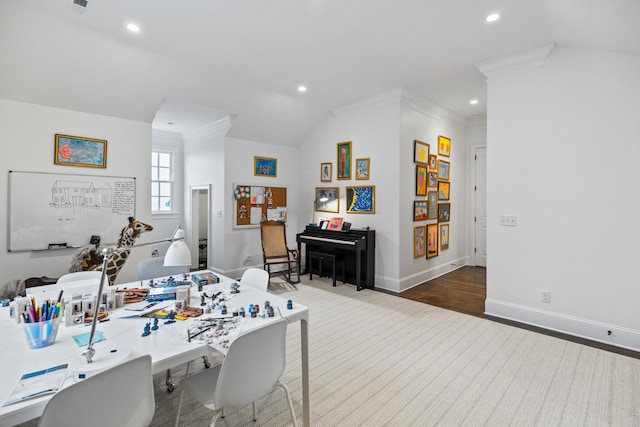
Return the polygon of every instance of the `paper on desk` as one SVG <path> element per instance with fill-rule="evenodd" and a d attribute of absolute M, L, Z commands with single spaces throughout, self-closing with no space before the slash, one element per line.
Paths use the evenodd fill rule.
<path fill-rule="evenodd" d="M 3 406 L 42 396 L 48 394 L 55 393 L 62 385 L 65 379 L 67 372 L 67 363 L 44 370 L 29 373 L 23 375 L 14 389 L 7 399 Z"/>
<path fill-rule="evenodd" d="M 144 301 L 144 302 L 133 304 L 129 304 L 124 310 L 131 311 L 137 312 L 133 315 L 124 315 L 117 318 L 121 318 L 140 317 L 161 310 L 175 303 L 175 301 L 171 300 L 160 302 L 152 302 L 152 303 Z"/>
<path fill-rule="evenodd" d="M 73 336 L 73 338 L 77 345 L 80 347 L 88 345 L 90 335 L 90 331 L 89 333 L 85 333 Z M 103 334 L 100 330 L 96 330 L 94 334 L 94 338 L 93 342 L 96 343 L 101 341 L 105 339 Z"/>

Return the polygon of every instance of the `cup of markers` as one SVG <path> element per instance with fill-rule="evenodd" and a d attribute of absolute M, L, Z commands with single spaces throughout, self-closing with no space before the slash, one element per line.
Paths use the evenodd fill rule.
<path fill-rule="evenodd" d="M 30 307 L 24 315 L 22 324 L 29 347 L 35 349 L 45 347 L 54 343 L 59 329 L 61 317 L 60 303 L 52 303 L 50 304 L 44 304 L 39 308 Z"/>

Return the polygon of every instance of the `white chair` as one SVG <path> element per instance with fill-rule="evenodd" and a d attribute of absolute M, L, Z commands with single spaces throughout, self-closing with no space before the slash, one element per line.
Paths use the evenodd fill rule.
<path fill-rule="evenodd" d="M 262 291 L 267 292 L 268 290 L 269 278 L 269 272 L 263 269 L 255 268 L 248 268 L 243 274 L 240 281 L 243 285 L 248 285 L 258 289 Z"/>
<path fill-rule="evenodd" d="M 155 410 L 155 403 L 152 378 L 151 361 L 151 356 L 145 355 L 124 362 L 65 388 L 56 393 L 48 402 L 38 423 L 38 427 L 84 427 L 88 426 L 99 427 L 125 426 L 129 427 L 148 426 L 152 420 Z"/>
<path fill-rule="evenodd" d="M 57 280 L 56 284 L 62 284 L 82 280 L 96 279 L 99 281 L 101 277 L 102 271 L 81 271 L 79 272 L 75 272 L 66 274 L 62 276 Z"/>
<path fill-rule="evenodd" d="M 142 260 L 137 265 L 137 274 L 138 280 L 147 280 L 162 277 L 179 275 L 188 272 L 189 266 L 164 266 L 164 257 L 154 257 Z"/>
<path fill-rule="evenodd" d="M 257 421 L 255 401 L 272 391 L 276 387 L 283 388 L 294 424 L 297 427 L 295 413 L 288 388 L 279 381 L 284 371 L 286 362 L 286 318 L 256 329 L 251 330 L 236 338 L 231 344 L 222 364 L 185 378 L 182 393 L 188 392 L 190 396 L 208 408 L 215 411 L 209 426 L 213 426 L 225 407 L 253 404 L 253 420 Z M 183 397 L 181 393 L 175 425 L 178 425 Z"/>

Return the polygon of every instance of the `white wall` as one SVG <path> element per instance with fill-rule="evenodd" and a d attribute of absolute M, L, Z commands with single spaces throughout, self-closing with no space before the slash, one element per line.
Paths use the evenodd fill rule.
<path fill-rule="evenodd" d="M 136 218 L 147 223 L 151 223 L 150 204 L 150 172 L 151 124 L 23 103 L 0 99 L 0 143 L 4 153 L 0 158 L 0 200 L 7 201 L 8 171 L 13 170 L 116 176 L 131 176 L 136 178 Z M 74 250 L 7 252 L 7 227 L 0 227 L 0 287 L 10 280 L 42 276 L 57 277 L 68 272 Z M 107 169 L 100 169 L 54 165 L 53 158 L 55 133 L 97 138 L 107 140 Z M 135 249 L 117 278 L 117 283 L 136 280 L 136 266 L 138 261 L 146 256 Z M 161 238 L 154 231 L 141 236 L 140 242 Z M 7 224 L 7 207 L 0 209 L 0 223 Z M 119 237 L 108 238 L 103 235 L 103 241 L 114 241 Z"/>
<path fill-rule="evenodd" d="M 637 311 L 640 298 L 637 275 L 637 243 L 640 237 L 638 196 L 640 192 L 640 145 L 637 140 L 640 133 L 640 57 L 602 51 L 557 47 L 542 66 L 491 76 L 488 80 L 488 242 L 487 313 L 635 349 L 640 351 L 640 318 Z M 499 227 L 499 215 L 517 215 L 517 227 Z M 541 303 L 542 290 L 551 292 L 551 303 Z"/>
<path fill-rule="evenodd" d="M 232 138 L 225 138 L 225 163 L 224 208 L 225 215 L 224 246 L 224 273 L 232 277 L 239 277 L 246 268 L 256 266 L 262 268 L 263 262 L 259 227 L 234 229 L 235 201 L 233 197 L 234 184 L 248 184 L 268 187 L 269 185 L 287 188 L 287 243 L 290 248 L 296 247 L 296 234 L 300 232 L 304 225 L 298 208 L 299 202 L 299 151 L 297 147 L 288 147 Z M 271 178 L 254 176 L 254 156 L 277 158 L 277 177 Z M 246 262 L 249 256 L 251 261 Z"/>
<path fill-rule="evenodd" d="M 399 89 L 338 109 L 307 137 L 300 147 L 301 219 L 305 224 L 311 220 L 315 187 L 340 187 L 340 210 L 338 214 L 316 213 L 315 218 L 322 216 L 341 216 L 355 228 L 369 226 L 376 231 L 376 287 L 399 292 L 455 268 L 452 264 L 462 265 L 467 261 L 466 190 L 466 153 L 462 121 L 431 102 L 421 99 L 405 90 Z M 413 258 L 413 226 L 413 202 L 415 198 L 415 165 L 413 161 L 413 142 L 416 138 L 428 143 L 435 149 L 438 133 L 452 138 L 452 195 L 451 199 L 453 216 L 451 249 L 443 252 L 441 256 L 427 260 Z M 336 180 L 336 143 L 352 140 L 352 159 L 367 157 L 371 158 L 370 181 Z M 376 185 L 376 214 L 346 214 L 345 186 Z M 320 165 L 330 161 L 333 165 L 333 179 L 331 183 L 320 182 Z"/>
<path fill-rule="evenodd" d="M 427 100 L 405 92 L 401 112 L 400 153 L 400 179 L 399 183 L 400 199 L 397 214 L 400 218 L 398 239 L 399 243 L 400 281 L 399 290 L 402 291 L 465 265 L 468 261 L 469 234 L 467 204 L 468 149 L 465 140 L 465 122 L 451 113 Z M 413 258 L 413 239 L 414 227 L 429 224 L 438 224 L 437 220 L 421 221 L 413 222 L 413 200 L 428 200 L 423 196 L 415 196 L 415 182 L 414 143 L 415 139 L 430 144 L 430 154 L 438 155 L 438 160 L 450 161 L 450 200 L 441 203 L 450 203 L 451 213 L 449 250 L 439 251 L 438 256 L 428 259 L 424 257 Z M 451 138 L 451 153 L 449 158 L 439 155 L 437 140 L 439 134 Z M 436 190 L 430 187 L 429 191 Z"/>
<path fill-rule="evenodd" d="M 171 152 L 173 155 L 174 177 L 173 198 L 172 200 L 174 212 L 170 214 L 153 214 L 152 223 L 154 227 L 154 236 L 158 239 L 170 238 L 178 225 L 185 228 L 184 209 L 183 196 L 184 192 L 183 175 L 184 171 L 183 154 L 183 142 L 181 136 L 176 133 L 165 132 L 154 130 L 152 132 L 152 150 Z M 152 250 L 157 249 L 160 256 L 164 256 L 169 246 L 168 242 L 163 244 L 152 245 L 138 250 L 143 251 L 150 258 Z"/>
<path fill-rule="evenodd" d="M 225 189 L 225 135 L 230 126 L 230 122 L 227 118 L 203 128 L 183 136 L 184 146 L 184 195 L 184 212 L 186 235 L 192 236 L 191 186 L 210 186 L 211 190 L 210 199 L 210 225 L 207 250 L 208 268 L 224 273 L 225 269 L 225 231 L 224 218 L 226 214 L 224 193 Z M 225 213 L 219 215 L 219 211 Z"/>

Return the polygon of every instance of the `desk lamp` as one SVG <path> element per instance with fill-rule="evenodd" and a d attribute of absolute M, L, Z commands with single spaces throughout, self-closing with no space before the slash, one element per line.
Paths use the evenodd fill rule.
<path fill-rule="evenodd" d="M 96 328 L 98 321 L 101 300 L 105 282 L 107 279 L 106 274 L 108 261 L 110 257 L 114 252 L 119 251 L 129 250 L 133 248 L 166 242 L 172 242 L 165 256 L 164 266 L 191 266 L 191 254 L 189 248 L 184 240 L 185 236 L 184 230 L 178 226 L 171 237 L 163 239 L 120 248 L 104 248 L 102 251 L 103 260 L 102 271 L 98 292 L 98 298 L 95 305 L 94 312 L 88 344 L 87 348 L 77 358 L 81 362 L 75 361 L 70 364 L 70 371 L 86 373 L 81 378 L 88 376 L 88 370 L 92 373 L 96 373 L 126 358 L 130 353 L 132 349 L 112 349 L 107 354 L 103 355 L 97 360 L 93 359 L 96 353 L 93 347 Z M 87 367 L 91 364 L 91 368 Z"/>
<path fill-rule="evenodd" d="M 328 197 L 325 194 L 323 190 L 321 193 L 321 197 L 315 199 L 313 203 L 312 218 L 311 224 L 312 222 L 312 225 L 315 221 L 315 210 L 318 208 L 317 203 L 318 201 L 323 202 L 324 202 L 328 201 Z"/>

